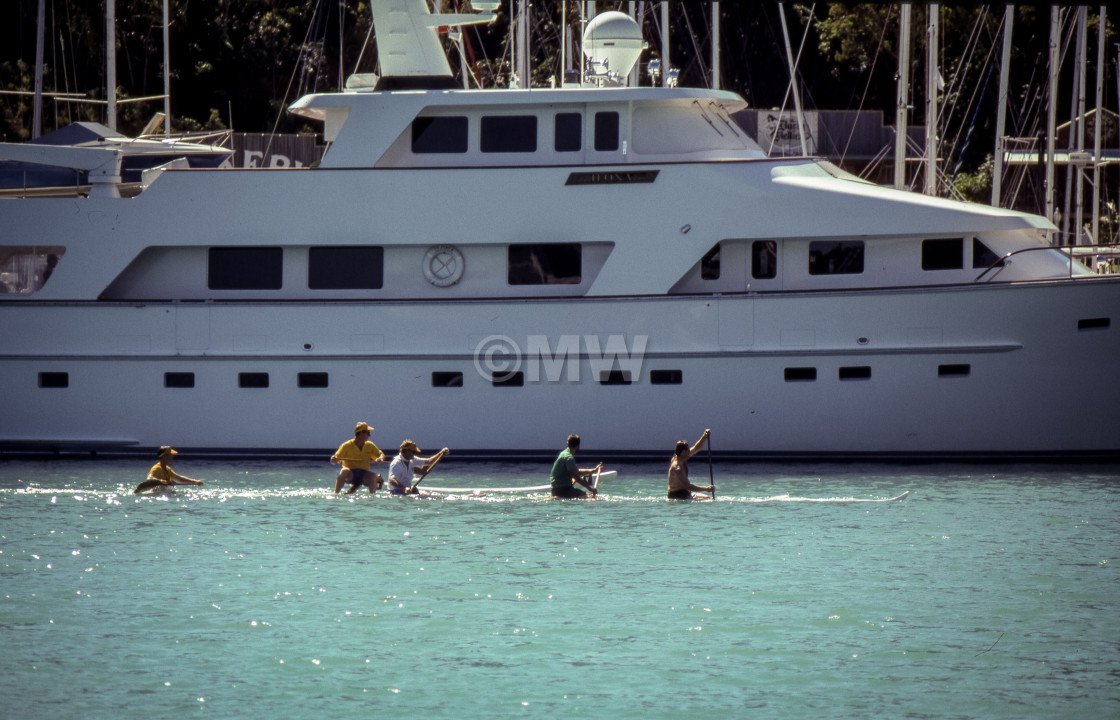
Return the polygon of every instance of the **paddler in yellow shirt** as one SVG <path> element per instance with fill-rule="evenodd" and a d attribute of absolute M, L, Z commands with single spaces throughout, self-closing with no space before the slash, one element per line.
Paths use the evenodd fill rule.
<path fill-rule="evenodd" d="M 141 493 L 147 490 L 169 487 L 176 485 L 203 485 L 202 481 L 196 480 L 180 475 L 169 467 L 177 451 L 168 446 L 161 446 L 157 452 L 158 463 L 151 468 L 145 481 L 139 484 L 133 492 L 135 494 Z"/>
<path fill-rule="evenodd" d="M 343 464 L 336 481 L 334 492 L 339 493 L 344 484 L 351 484 L 348 494 L 354 493 L 360 486 L 365 485 L 371 494 L 381 487 L 383 481 L 380 475 L 369 470 L 371 462 L 378 464 L 387 462 L 386 456 L 376 445 L 369 440 L 373 429 L 365 422 L 358 422 L 355 428 L 355 437 L 341 445 L 330 459 L 331 464 Z"/>

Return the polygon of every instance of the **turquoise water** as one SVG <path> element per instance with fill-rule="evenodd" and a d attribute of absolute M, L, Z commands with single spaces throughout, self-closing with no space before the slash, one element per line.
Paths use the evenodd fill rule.
<path fill-rule="evenodd" d="M 717 502 L 663 501 L 667 464 L 622 464 L 598 501 L 555 501 L 533 494 L 422 500 L 330 495 L 335 470 L 325 462 L 236 463 L 179 458 L 176 469 L 207 484 L 161 496 L 131 496 L 150 463 L 120 460 L 0 461 L 0 694 L 6 718 L 308 717 L 541 718 L 1120 718 L 1120 466 L 940 466 L 774 465 L 716 463 Z M 435 485 L 525 485 L 542 483 L 548 464 L 464 464 L 448 459 L 429 482 Z M 707 466 L 693 463 L 694 480 L 707 483 Z"/>

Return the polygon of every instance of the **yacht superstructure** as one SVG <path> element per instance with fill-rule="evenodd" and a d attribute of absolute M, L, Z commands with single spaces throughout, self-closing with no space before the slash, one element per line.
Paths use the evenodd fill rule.
<path fill-rule="evenodd" d="M 423 0 L 373 2 L 384 73 L 373 90 L 306 96 L 290 110 L 323 123 L 329 148 L 318 168 L 165 170 L 152 172 L 135 198 L 94 191 L 87 197 L 0 200 L 0 398 L 0 453 L 49 448 L 138 452 L 166 444 L 212 454 L 307 453 L 333 449 L 356 419 L 368 419 L 386 448 L 405 437 L 479 456 L 552 454 L 572 431 L 583 435 L 585 451 L 663 457 L 678 439 L 712 427 L 716 453 L 747 457 L 1120 457 L 1120 387 L 1091 380 L 1120 356 L 1120 277 L 1097 277 L 1047 240 L 1054 226 L 1038 216 L 912 194 L 865 183 L 816 158 L 770 159 L 732 118 L 746 104 L 735 93 L 689 88 L 586 87 L 514 90 L 453 90 L 434 28 L 465 18 L 430 15 Z"/>

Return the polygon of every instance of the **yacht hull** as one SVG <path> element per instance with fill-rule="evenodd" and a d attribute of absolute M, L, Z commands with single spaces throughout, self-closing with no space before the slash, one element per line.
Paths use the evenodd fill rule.
<path fill-rule="evenodd" d="M 676 442 L 711 428 L 716 455 L 779 458 L 1120 458 L 1120 387 L 1106 372 L 1120 354 L 1120 328 L 1106 316 L 1120 306 L 1120 277 L 931 288 L 694 296 L 359 302 L 90 303 L 25 301 L 0 303 L 0 398 L 0 454 L 34 451 L 146 452 L 165 443 L 198 454 L 330 455 L 359 419 L 376 426 L 373 440 L 389 451 L 408 436 L 425 448 L 448 446 L 459 456 L 553 455 L 570 432 L 581 434 L 586 454 L 665 457 Z"/>

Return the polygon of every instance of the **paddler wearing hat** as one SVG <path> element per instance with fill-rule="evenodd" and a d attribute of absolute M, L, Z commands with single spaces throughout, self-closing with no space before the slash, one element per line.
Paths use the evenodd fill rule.
<path fill-rule="evenodd" d="M 349 483 L 351 487 L 348 493 L 353 493 L 363 485 L 367 486 L 371 494 L 381 487 L 382 479 L 380 475 L 370 471 L 370 463 L 379 464 L 387 461 L 385 454 L 370 440 L 373 428 L 365 422 L 358 422 L 355 427 L 355 439 L 344 442 L 330 459 L 331 464 L 339 464 L 343 466 L 337 478 L 334 490 L 336 494 L 340 492 L 343 485 Z"/>
<path fill-rule="evenodd" d="M 400 452 L 391 462 L 389 470 L 389 490 L 391 495 L 419 494 L 419 490 L 415 487 L 414 478 L 418 473 L 421 479 L 449 452 L 449 448 L 444 448 L 434 455 L 426 458 L 418 456 L 421 451 L 414 441 L 407 439 L 401 443 Z"/>
<path fill-rule="evenodd" d="M 203 485 L 202 481 L 196 480 L 180 475 L 170 468 L 170 464 L 178 452 L 169 446 L 161 446 L 157 452 L 158 462 L 150 470 L 146 480 L 138 485 L 132 493 L 137 494 L 147 490 L 178 485 Z"/>

